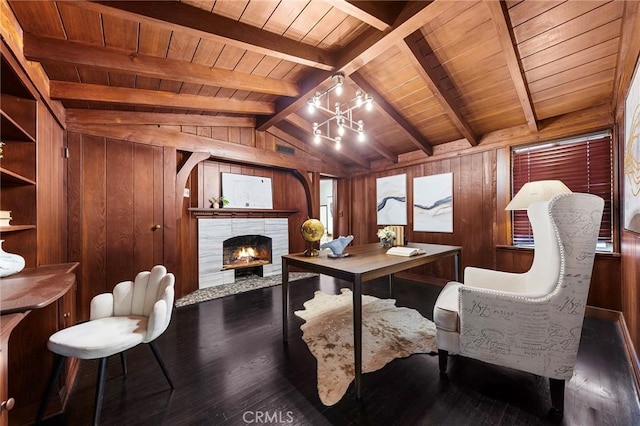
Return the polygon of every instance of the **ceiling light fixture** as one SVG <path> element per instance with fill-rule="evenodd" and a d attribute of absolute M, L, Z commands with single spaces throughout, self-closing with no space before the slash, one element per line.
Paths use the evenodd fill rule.
<path fill-rule="evenodd" d="M 332 86 L 323 92 L 316 92 L 312 98 L 308 100 L 307 105 L 310 113 L 320 110 L 330 115 L 328 119 L 319 123 L 314 121 L 313 126 L 314 143 L 319 144 L 322 138 L 335 142 L 335 147 L 338 151 L 341 147 L 341 143 L 347 129 L 357 134 L 358 142 L 364 142 L 366 138 L 364 131 L 364 124 L 362 120 L 353 121 L 353 111 L 360 108 L 364 105 L 367 112 L 372 109 L 373 98 L 370 96 L 358 91 L 354 98 L 342 103 L 335 101 L 332 106 L 330 95 L 334 90 L 336 96 L 340 96 L 343 90 L 344 78 L 344 73 L 337 73 L 332 76 L 333 82 Z"/>

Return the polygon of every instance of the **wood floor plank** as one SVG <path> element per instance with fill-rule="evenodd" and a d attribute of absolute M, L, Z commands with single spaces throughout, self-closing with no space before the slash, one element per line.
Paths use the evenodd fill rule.
<path fill-rule="evenodd" d="M 551 406 L 547 379 L 530 374 L 459 357 L 450 357 L 447 376 L 439 375 L 437 356 L 421 354 L 393 361 L 380 370 L 363 375 L 361 402 L 356 400 L 353 385 L 336 405 L 327 408 L 320 402 L 317 392 L 316 361 L 302 340 L 301 319 L 292 314 L 318 290 L 337 294 L 347 283 L 323 275 L 294 282 L 290 287 L 291 301 L 288 346 L 281 342 L 281 289 L 277 286 L 175 309 L 170 327 L 157 341 L 176 386 L 172 393 L 149 348 L 144 344 L 127 352 L 129 374 L 124 378 L 117 356 L 109 361 L 101 425 L 244 425 L 275 424 L 298 425 L 539 425 L 558 424 L 546 414 Z M 566 385 L 564 425 L 640 425 L 640 406 L 624 350 L 622 336 L 616 324 L 602 319 L 586 318 L 574 378 Z M 90 423 L 93 409 L 97 362 L 83 361 L 65 413 L 45 421 L 46 425 L 82 425 Z M 432 320 L 432 308 L 441 286 L 396 279 L 393 292 L 398 305 L 416 309 L 424 316 Z M 384 298 L 389 297 L 386 278 L 365 284 L 365 293 Z"/>

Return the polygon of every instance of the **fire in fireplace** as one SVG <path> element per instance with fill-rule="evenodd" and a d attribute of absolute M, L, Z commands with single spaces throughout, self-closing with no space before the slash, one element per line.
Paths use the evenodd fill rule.
<path fill-rule="evenodd" d="M 223 270 L 235 269 L 237 274 L 241 271 L 244 273 L 252 272 L 262 276 L 262 265 L 270 264 L 272 261 L 272 239 L 268 237 L 260 235 L 242 235 L 223 240 Z"/>

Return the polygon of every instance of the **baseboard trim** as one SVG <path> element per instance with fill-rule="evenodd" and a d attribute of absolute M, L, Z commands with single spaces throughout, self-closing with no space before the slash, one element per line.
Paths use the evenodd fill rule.
<path fill-rule="evenodd" d="M 640 395 L 640 361 L 628 329 L 624 316 L 622 312 L 590 306 L 586 306 L 585 316 L 593 317 L 605 320 L 615 321 L 619 327 L 624 340 L 624 344 L 628 361 L 631 368 L 637 395 Z"/>

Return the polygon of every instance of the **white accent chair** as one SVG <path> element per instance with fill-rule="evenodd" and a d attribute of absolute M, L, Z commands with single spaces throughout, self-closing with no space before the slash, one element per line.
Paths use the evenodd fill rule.
<path fill-rule="evenodd" d="M 161 265 L 157 265 L 150 271 L 139 272 L 134 281 L 121 282 L 115 286 L 112 293 L 104 293 L 96 296 L 92 299 L 90 307 L 90 320 L 61 330 L 50 336 L 47 347 L 56 354 L 56 363 L 46 392 L 37 415 L 36 424 L 42 420 L 51 393 L 64 364 L 66 357 L 72 357 L 82 359 L 99 359 L 98 377 L 93 418 L 93 425 L 99 424 L 104 388 L 105 374 L 108 356 L 121 354 L 123 373 L 127 373 L 124 352 L 142 343 L 148 343 L 154 354 L 171 388 L 174 386 L 158 349 L 155 341 L 167 328 L 170 322 L 173 306 L 175 277 Z"/>
<path fill-rule="evenodd" d="M 533 229 L 535 245 L 533 264 L 528 272 L 519 274 L 469 267 L 465 268 L 464 283 L 450 282 L 443 288 L 434 306 L 434 319 L 437 329 L 437 343 L 441 373 L 446 373 L 449 352 L 489 363 L 512 368 L 549 378 L 553 412 L 562 414 L 564 407 L 564 384 L 572 377 L 581 333 L 604 202 L 602 198 L 589 194 L 571 193 L 557 196 L 549 201 L 537 202 L 528 207 L 528 215 Z"/>

